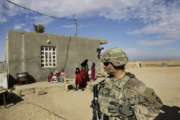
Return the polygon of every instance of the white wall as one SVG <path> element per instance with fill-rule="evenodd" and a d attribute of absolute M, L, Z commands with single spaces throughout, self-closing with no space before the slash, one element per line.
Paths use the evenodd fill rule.
<path fill-rule="evenodd" d="M 0 87 L 6 88 L 7 90 L 8 86 L 7 73 L 0 73 Z"/>

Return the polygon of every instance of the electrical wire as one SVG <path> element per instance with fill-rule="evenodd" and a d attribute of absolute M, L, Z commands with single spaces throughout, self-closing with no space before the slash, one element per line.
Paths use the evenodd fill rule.
<path fill-rule="evenodd" d="M 75 17 L 77 16 L 75 16 L 71 18 L 67 18 L 54 16 L 43 13 L 36 10 L 31 9 L 22 5 L 16 3 L 10 0 L 6 0 L 7 2 L 16 6 L 20 8 L 22 8 L 29 11 L 36 13 L 40 15 L 45 16 L 58 20 L 64 20 L 62 19 L 67 20 L 69 20 L 73 22 L 74 22 L 75 26 L 75 32 L 74 36 L 77 36 L 78 32 L 77 30 L 78 30 L 77 26 L 78 28 L 78 19 Z"/>
<path fill-rule="evenodd" d="M 53 18 L 54 19 L 60 19 L 60 20 L 64 19 L 74 21 L 74 19 L 61 18 L 56 16 L 49 15 L 38 11 L 36 10 L 31 9 L 22 5 L 16 3 L 10 0 L 6 0 L 7 2 L 16 6 L 24 9 L 38 14 L 41 15 Z"/>

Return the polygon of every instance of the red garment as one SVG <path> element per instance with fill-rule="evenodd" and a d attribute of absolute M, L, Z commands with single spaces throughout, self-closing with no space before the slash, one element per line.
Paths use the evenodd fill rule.
<path fill-rule="evenodd" d="M 88 73 L 85 71 L 87 70 L 81 69 L 80 73 L 81 77 L 81 81 L 79 86 L 82 88 L 85 88 L 87 84 L 87 79 Z"/>
<path fill-rule="evenodd" d="M 52 81 L 53 73 L 51 73 L 53 72 L 49 73 L 48 78 L 48 82 L 51 82 Z"/>
<path fill-rule="evenodd" d="M 81 69 L 80 74 L 82 79 L 85 79 L 86 75 L 86 71 L 83 69 Z"/>
<path fill-rule="evenodd" d="M 62 73 L 59 72 L 55 73 L 55 75 L 56 77 L 60 77 L 60 74 Z"/>
<path fill-rule="evenodd" d="M 82 80 L 81 79 L 81 74 L 79 73 L 76 74 L 75 82 L 76 86 L 78 85 L 79 86 L 80 85 Z"/>

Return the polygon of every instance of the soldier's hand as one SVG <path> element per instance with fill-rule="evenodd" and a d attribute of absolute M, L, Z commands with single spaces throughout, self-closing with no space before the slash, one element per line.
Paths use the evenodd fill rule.
<path fill-rule="evenodd" d="M 97 109 L 98 109 L 99 106 L 97 101 L 96 100 L 92 100 L 91 103 L 91 107 Z"/>

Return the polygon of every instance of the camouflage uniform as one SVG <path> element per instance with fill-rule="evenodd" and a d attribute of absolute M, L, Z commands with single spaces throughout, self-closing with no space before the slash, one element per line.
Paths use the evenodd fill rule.
<path fill-rule="evenodd" d="M 159 113 L 162 106 L 162 102 L 161 101 L 154 92 L 153 90 L 147 87 L 132 74 L 130 73 L 126 73 L 122 79 L 120 80 L 113 78 L 108 77 L 103 81 L 98 84 L 98 101 L 100 109 L 102 116 L 106 116 L 106 119 L 111 120 L 154 120 L 154 119 Z M 124 57 L 119 57 L 117 58 L 121 60 L 120 62 L 116 58 L 112 58 L 114 59 L 113 63 L 114 62 L 118 63 L 116 65 L 121 63 L 122 65 L 122 60 L 125 62 L 123 64 L 126 64 L 128 59 L 127 58 L 125 54 L 126 53 L 123 53 Z M 107 57 L 108 56 L 114 57 L 113 56 L 113 55 L 108 53 L 110 53 L 110 52 L 114 53 L 114 51 L 113 50 L 104 54 L 107 56 L 102 58 L 106 58 L 101 61 L 106 60 L 112 60 Z M 106 120 L 104 119 L 102 118 L 102 120 Z M 119 54 L 114 54 L 117 55 Z"/>

